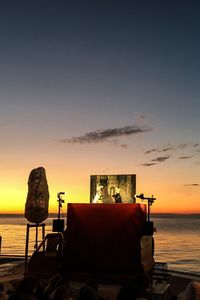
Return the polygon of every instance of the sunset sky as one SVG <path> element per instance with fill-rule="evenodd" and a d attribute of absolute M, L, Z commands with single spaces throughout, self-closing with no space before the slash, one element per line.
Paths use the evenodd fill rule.
<path fill-rule="evenodd" d="M 46 171 L 50 194 L 50 212 L 57 212 L 57 192 L 64 191 L 68 194 L 65 198 L 66 202 L 89 202 L 90 174 L 137 174 L 137 193 L 143 193 L 148 196 L 154 195 L 157 199 L 152 208 L 152 212 L 200 213 L 200 83 L 200 3 L 196 1 L 116 1 L 109 0 L 93 1 L 50 1 L 45 0 L 15 1 L 9 0 L 0 2 L 0 139 L 1 143 L 0 170 L 0 212 L 23 213 L 27 192 L 27 182 L 30 171 L 34 168 L 43 166 Z"/>

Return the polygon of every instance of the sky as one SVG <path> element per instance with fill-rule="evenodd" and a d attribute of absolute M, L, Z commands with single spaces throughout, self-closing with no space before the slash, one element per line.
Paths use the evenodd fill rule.
<path fill-rule="evenodd" d="M 42 166 L 46 171 L 50 195 L 49 212 L 57 212 L 57 192 L 66 191 L 64 211 L 68 202 L 89 202 L 90 174 L 136 174 L 136 191 L 147 196 L 155 195 L 156 200 L 152 207 L 152 212 L 186 213 L 200 213 L 200 142 L 199 138 L 200 88 L 200 4 L 196 1 L 144 1 L 114 1 L 110 0 L 92 1 L 50 1 L 44 0 L 14 1 L 0 1 L 0 141 L 1 145 L 0 168 L 0 213 L 23 213 L 28 189 L 28 177 L 32 169 Z"/>

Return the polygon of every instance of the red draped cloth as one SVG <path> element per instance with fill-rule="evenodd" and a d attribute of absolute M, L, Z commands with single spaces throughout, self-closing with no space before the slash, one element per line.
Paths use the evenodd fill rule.
<path fill-rule="evenodd" d="M 67 221 L 66 246 L 64 252 L 63 271 L 69 278 L 76 279 L 83 277 L 94 277 L 99 280 L 106 278 L 114 283 L 115 279 L 120 279 L 138 274 L 142 272 L 141 261 L 141 256 L 140 241 L 142 234 L 142 228 L 146 218 L 146 205 L 125 203 L 123 204 L 68 204 Z"/>

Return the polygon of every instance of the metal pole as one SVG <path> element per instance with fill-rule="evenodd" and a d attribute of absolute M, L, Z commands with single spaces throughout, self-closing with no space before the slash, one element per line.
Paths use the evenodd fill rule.
<path fill-rule="evenodd" d="M 26 241 L 25 256 L 25 272 L 27 268 L 28 253 L 28 249 L 29 237 L 29 224 L 27 224 L 26 237 Z"/>
<path fill-rule="evenodd" d="M 45 225 L 43 222 L 42 227 L 42 238 L 44 241 L 45 235 Z M 45 251 L 45 245 L 43 242 L 43 251 Z"/>
<path fill-rule="evenodd" d="M 147 215 L 148 219 L 148 223 L 150 220 L 150 203 L 148 198 L 148 217 Z"/>
<path fill-rule="evenodd" d="M 37 249 L 38 245 L 38 224 L 36 224 L 36 232 L 35 245 L 35 249 Z"/>
<path fill-rule="evenodd" d="M 58 215 L 58 219 L 60 219 L 60 209 L 61 205 L 60 200 L 59 198 L 59 206 Z"/>

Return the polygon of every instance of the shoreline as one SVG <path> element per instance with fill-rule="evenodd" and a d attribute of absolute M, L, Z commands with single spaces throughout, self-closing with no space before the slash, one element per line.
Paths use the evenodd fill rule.
<path fill-rule="evenodd" d="M 25 259 L 26 258 L 22 255 L 0 255 L 0 265 L 4 264 L 9 263 L 20 261 L 24 261 Z"/>
<path fill-rule="evenodd" d="M 6 292 L 11 289 L 12 291 L 12 283 L 13 281 L 17 281 L 23 279 L 24 269 L 24 261 L 22 262 L 18 262 L 20 261 L 14 262 L 12 260 L 12 263 L 6 263 L 6 265 L 9 265 L 7 271 L 6 269 L 6 273 L 2 274 L 0 271 L 0 284 L 1 282 L 4 286 L 4 288 L 5 292 Z"/>

